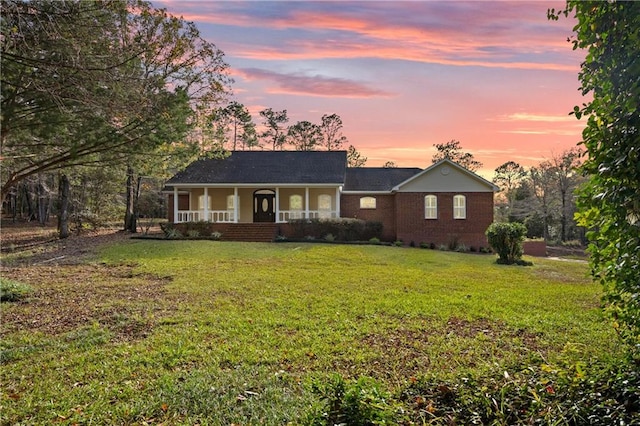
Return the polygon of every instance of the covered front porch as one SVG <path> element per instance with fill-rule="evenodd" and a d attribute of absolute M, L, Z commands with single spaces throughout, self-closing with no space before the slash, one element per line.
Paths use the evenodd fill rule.
<path fill-rule="evenodd" d="M 331 219 L 340 217 L 340 186 L 275 186 L 271 187 L 245 186 L 175 186 L 169 196 L 170 220 L 174 223 L 205 221 L 215 223 L 286 223 L 293 219 Z"/>

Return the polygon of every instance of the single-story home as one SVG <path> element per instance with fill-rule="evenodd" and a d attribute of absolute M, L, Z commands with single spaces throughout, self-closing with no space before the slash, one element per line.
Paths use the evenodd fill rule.
<path fill-rule="evenodd" d="M 347 153 L 343 151 L 233 151 L 224 159 L 199 159 L 171 178 L 166 184 L 169 195 L 168 210 L 169 221 L 173 223 L 204 221 L 220 224 L 222 232 L 235 232 L 243 227 L 248 230 L 260 224 L 270 224 L 274 237 L 292 219 L 318 218 L 323 219 L 352 218 L 383 223 L 382 239 L 390 241 L 402 240 L 406 244 L 432 243 L 436 245 L 464 244 L 468 247 L 487 247 L 485 230 L 493 222 L 493 196 L 497 186 L 446 158 L 424 169 L 410 168 L 347 167 Z"/>

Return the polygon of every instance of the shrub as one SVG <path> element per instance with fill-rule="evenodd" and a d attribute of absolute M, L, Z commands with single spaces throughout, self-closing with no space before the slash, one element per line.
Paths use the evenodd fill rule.
<path fill-rule="evenodd" d="M 165 238 L 169 239 L 173 239 L 180 238 L 183 236 L 181 232 L 171 223 L 163 223 L 159 225 L 165 236 Z"/>
<path fill-rule="evenodd" d="M 486 231 L 486 235 L 491 246 L 497 253 L 499 257 L 498 263 L 505 264 L 514 264 L 521 259 L 523 252 L 522 244 L 524 240 L 527 230 L 525 226 L 520 223 L 513 222 L 511 223 L 494 223 L 489 226 Z"/>
<path fill-rule="evenodd" d="M 450 236 L 448 244 L 448 249 L 452 251 L 456 251 L 458 249 L 459 243 L 459 237 L 456 235 L 452 236 Z"/>
<path fill-rule="evenodd" d="M 0 302 L 13 302 L 18 301 L 28 296 L 33 290 L 30 286 L 10 279 L 0 277 Z"/>
<path fill-rule="evenodd" d="M 369 242 L 373 244 L 378 244 L 380 243 L 380 239 L 376 237 L 373 237 L 369 239 Z"/>
<path fill-rule="evenodd" d="M 187 232 L 187 236 L 190 238 L 196 238 L 200 236 L 200 232 L 196 229 L 189 229 Z"/>
<path fill-rule="evenodd" d="M 325 235 L 324 240 L 330 242 L 336 241 L 335 240 L 335 236 L 333 234 L 329 233 L 330 234 Z"/>
<path fill-rule="evenodd" d="M 428 243 L 424 242 L 420 242 L 419 247 L 425 249 L 429 248 L 430 247 Z"/>
<path fill-rule="evenodd" d="M 357 219 L 342 218 L 338 219 L 297 219 L 288 221 L 292 232 L 291 238 L 304 238 L 311 235 L 315 239 L 320 239 L 329 234 L 333 235 L 336 241 L 367 241 L 374 237 L 380 238 L 382 230 L 382 224 L 379 222 L 367 222 Z"/>
<path fill-rule="evenodd" d="M 211 238 L 215 240 L 219 240 L 221 239 L 223 234 L 221 232 L 215 231 L 211 233 Z"/>
<path fill-rule="evenodd" d="M 193 233 L 195 237 L 203 236 L 206 237 L 210 236 L 212 232 L 212 224 L 208 222 L 204 221 L 200 221 L 196 222 L 186 222 L 181 224 L 183 231 L 187 236 L 191 236 L 190 233 Z M 194 234 L 197 232 L 197 235 Z"/>
<path fill-rule="evenodd" d="M 393 245 L 397 247 L 402 247 L 404 244 L 402 240 L 397 240 L 395 241 L 394 241 Z"/>

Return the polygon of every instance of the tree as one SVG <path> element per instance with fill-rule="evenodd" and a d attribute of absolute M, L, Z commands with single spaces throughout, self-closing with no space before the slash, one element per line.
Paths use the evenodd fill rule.
<path fill-rule="evenodd" d="M 396 163 L 392 161 L 388 161 L 384 163 L 383 168 L 396 168 L 398 167 Z"/>
<path fill-rule="evenodd" d="M 432 163 L 436 163 L 446 158 L 471 171 L 477 171 L 482 165 L 482 163 L 474 159 L 473 153 L 463 152 L 459 141 L 453 140 L 443 144 L 433 144 L 437 151 L 432 158 Z"/>
<path fill-rule="evenodd" d="M 512 213 L 516 196 L 516 191 L 523 178 L 526 176 L 526 172 L 521 165 L 513 161 L 507 161 L 495 169 L 493 181 L 502 190 L 506 203 L 507 219 Z"/>
<path fill-rule="evenodd" d="M 260 138 L 264 140 L 266 145 L 271 145 L 273 150 L 283 149 L 287 135 L 286 128 L 282 126 L 287 123 L 289 119 L 287 115 L 287 110 L 277 111 L 273 111 L 272 108 L 268 108 L 259 112 L 260 116 L 264 118 L 263 125 L 267 128 L 260 134 Z"/>
<path fill-rule="evenodd" d="M 348 143 L 348 139 L 342 135 L 342 131 L 343 123 L 340 117 L 336 114 L 327 115 L 326 114 L 322 116 L 322 121 L 320 127 L 321 137 L 321 141 L 318 145 L 323 147 L 328 151 L 338 150 Z"/>
<path fill-rule="evenodd" d="M 235 101 L 231 101 L 226 107 L 220 109 L 215 116 L 215 125 L 223 147 L 225 142 L 229 141 L 233 151 L 237 150 L 239 141 L 242 145 L 243 150 L 248 146 L 253 147 L 257 144 L 255 125 L 247 108 L 243 105 Z"/>
<path fill-rule="evenodd" d="M 363 167 L 367 161 L 367 157 L 362 156 L 362 155 L 353 145 L 349 145 L 347 152 L 347 163 L 348 167 Z"/>
<path fill-rule="evenodd" d="M 549 240 L 550 236 L 549 229 L 555 218 L 554 212 L 557 211 L 554 194 L 556 188 L 555 181 L 555 171 L 551 161 L 543 161 L 536 167 L 531 167 L 529 173 L 533 196 L 536 203 L 538 213 L 543 222 L 543 236 L 545 240 Z"/>
<path fill-rule="evenodd" d="M 583 151 L 576 147 L 562 153 L 561 155 L 552 157 L 552 162 L 554 170 L 555 183 L 559 194 L 561 207 L 560 212 L 560 219 L 561 227 L 560 236 L 562 241 L 567 241 L 569 224 L 573 213 L 571 208 L 572 204 L 573 193 L 581 179 L 578 171 L 583 153 Z"/>
<path fill-rule="evenodd" d="M 1 99 L 2 121 L 0 141 L 4 158 L 2 190 L 2 198 L 21 180 L 38 173 L 86 164 L 125 164 L 130 157 L 183 138 L 196 121 L 195 116 L 208 113 L 224 95 L 228 81 L 223 55 L 214 45 L 201 38 L 195 26 L 139 0 L 111 1 L 98 4 L 84 1 L 12 0 L 2 4 L 2 94 Z"/>
<path fill-rule="evenodd" d="M 603 2 L 585 2 L 570 0 L 563 11 L 549 10 L 549 17 L 556 20 L 560 14 L 574 13 L 578 23 L 575 27 L 574 49 L 588 49 L 579 74 L 582 94 L 593 97 L 581 106 L 575 106 L 573 112 L 578 119 L 586 116 L 587 122 L 582 135 L 582 142 L 588 153 L 581 170 L 589 175 L 588 183 L 584 186 L 579 199 L 579 223 L 589 229 L 587 235 L 590 241 L 590 263 L 593 276 L 604 285 L 606 310 L 615 320 L 615 326 L 622 338 L 628 343 L 636 360 L 640 359 L 640 134 L 640 3 L 615 1 Z"/>
<path fill-rule="evenodd" d="M 289 128 L 287 135 L 290 144 L 294 146 L 297 151 L 314 151 L 321 139 L 321 132 L 319 126 L 308 121 L 300 121 Z"/>

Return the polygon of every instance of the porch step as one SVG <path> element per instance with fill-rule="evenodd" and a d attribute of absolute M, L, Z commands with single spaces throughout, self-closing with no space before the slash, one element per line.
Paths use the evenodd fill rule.
<path fill-rule="evenodd" d="M 227 241 L 263 242 L 271 242 L 275 239 L 277 227 L 277 225 L 273 223 L 238 223 L 236 224 L 229 224 L 222 236 L 220 240 Z"/>

